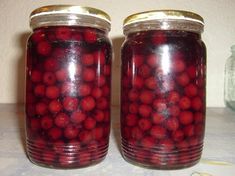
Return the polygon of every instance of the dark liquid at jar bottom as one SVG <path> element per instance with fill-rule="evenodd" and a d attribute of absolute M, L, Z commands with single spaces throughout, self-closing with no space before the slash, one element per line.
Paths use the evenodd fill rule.
<path fill-rule="evenodd" d="M 197 163 L 200 159 L 203 145 L 205 122 L 205 65 L 205 48 L 203 42 L 200 40 L 199 35 L 193 33 L 180 31 L 150 31 L 146 32 L 135 33 L 129 36 L 123 46 L 122 53 L 122 71 L 121 102 L 121 122 L 122 144 L 122 152 L 125 159 L 138 165 L 163 169 L 177 169 L 191 166 Z"/>
<path fill-rule="evenodd" d="M 82 27 L 49 27 L 35 30 L 28 42 L 27 69 L 26 110 L 27 154 L 32 162 L 42 166 L 56 168 L 76 168 L 83 167 L 95 164 L 103 160 L 107 153 L 109 140 L 110 124 L 110 93 L 111 71 L 111 47 L 110 43 L 103 32 L 95 29 Z"/>

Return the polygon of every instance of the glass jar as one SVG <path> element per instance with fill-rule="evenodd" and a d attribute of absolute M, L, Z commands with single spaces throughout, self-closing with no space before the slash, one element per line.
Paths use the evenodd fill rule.
<path fill-rule="evenodd" d="M 204 24 L 202 17 L 191 12 L 174 10 L 161 10 L 138 13 L 130 16 L 125 19 L 123 28 L 126 38 L 123 44 L 122 49 L 121 94 L 121 129 L 122 151 L 124 158 L 128 161 L 138 165 L 162 169 L 177 169 L 191 166 L 195 164 L 199 161 L 202 152 L 205 124 L 205 96 L 206 62 L 206 49 L 201 37 Z"/>
<path fill-rule="evenodd" d="M 110 125 L 110 105 L 111 71 L 111 60 L 112 54 L 111 43 L 107 36 L 110 29 L 110 17 L 104 12 L 100 10 L 88 7 L 73 6 L 67 5 L 44 6 L 35 10 L 31 13 L 30 20 L 30 24 L 33 31 L 28 41 L 27 48 L 26 87 L 26 136 L 27 153 L 30 160 L 34 163 L 38 165 L 55 168 L 74 168 L 88 166 L 98 163 L 104 159 L 107 153 L 109 141 Z"/>
<path fill-rule="evenodd" d="M 232 55 L 230 56 L 226 62 L 225 71 L 225 81 L 224 94 L 225 102 L 226 106 L 232 109 L 233 110 L 235 110 L 235 46 L 234 44 L 231 48 Z"/>

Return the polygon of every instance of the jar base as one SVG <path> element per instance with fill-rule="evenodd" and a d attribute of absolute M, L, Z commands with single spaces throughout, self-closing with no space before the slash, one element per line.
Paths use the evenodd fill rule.
<path fill-rule="evenodd" d="M 183 147 L 179 149 L 177 148 L 172 148 L 170 149 L 166 147 L 168 146 L 156 146 L 151 148 L 147 148 L 142 146 L 136 145 L 134 145 L 128 142 L 124 139 L 122 139 L 122 154 L 124 159 L 130 163 L 131 163 L 138 166 L 157 169 L 167 170 L 180 169 L 190 167 L 198 163 L 201 157 L 202 150 L 203 146 L 203 143 L 199 143 L 199 144 L 187 147 Z"/>
<path fill-rule="evenodd" d="M 108 148 L 108 142 L 107 140 L 105 144 L 96 144 L 88 146 L 80 146 L 80 143 L 78 142 L 71 144 L 58 144 L 56 145 L 50 142 L 51 143 L 44 144 L 38 141 L 35 146 L 35 143 L 28 139 L 27 142 L 27 154 L 30 161 L 35 164 L 43 167 L 61 169 L 71 169 L 87 167 L 93 165 L 97 164 L 103 160 L 104 160 L 107 154 Z"/>

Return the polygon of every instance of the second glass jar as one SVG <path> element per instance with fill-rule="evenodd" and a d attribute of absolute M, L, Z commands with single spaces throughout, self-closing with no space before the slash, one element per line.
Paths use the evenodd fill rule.
<path fill-rule="evenodd" d="M 121 94 L 121 124 L 122 152 L 125 159 L 135 164 L 150 167 L 164 169 L 172 169 L 188 167 L 197 163 L 200 159 L 203 145 L 204 132 L 205 126 L 205 102 L 206 58 L 206 51 L 205 46 L 201 39 L 201 33 L 203 30 L 203 19 L 198 15 L 190 12 L 171 10 L 164 10 L 162 11 L 153 11 L 136 14 L 129 16 L 124 22 L 124 32 L 126 39 L 122 48 Z"/>

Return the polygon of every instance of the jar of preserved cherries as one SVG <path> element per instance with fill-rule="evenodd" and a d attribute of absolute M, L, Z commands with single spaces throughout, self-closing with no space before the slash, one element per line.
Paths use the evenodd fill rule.
<path fill-rule="evenodd" d="M 202 152 L 205 124 L 205 96 L 206 62 L 206 49 L 201 37 L 204 25 L 202 17 L 191 12 L 174 10 L 162 10 L 158 11 L 152 11 L 135 14 L 130 16 L 125 19 L 123 28 L 126 39 L 123 45 L 122 50 L 121 93 L 121 124 L 122 152 L 125 159 L 130 162 L 138 165 L 162 169 L 177 169 L 191 166 L 195 164 L 199 161 Z"/>
<path fill-rule="evenodd" d="M 110 30 L 110 17 L 104 12 L 100 10 L 88 7 L 73 6 L 67 5 L 57 5 L 55 6 L 47 6 L 36 9 L 31 13 L 30 20 L 30 24 L 33 31 L 28 41 L 27 48 L 26 87 L 26 133 L 27 153 L 30 160 L 34 163 L 38 165 L 55 168 L 74 168 L 88 166 L 98 163 L 104 159 L 107 153 L 109 140 L 110 124 L 110 95 L 111 73 L 111 62 L 112 52 L 110 40 L 108 38 L 108 33 Z"/>

